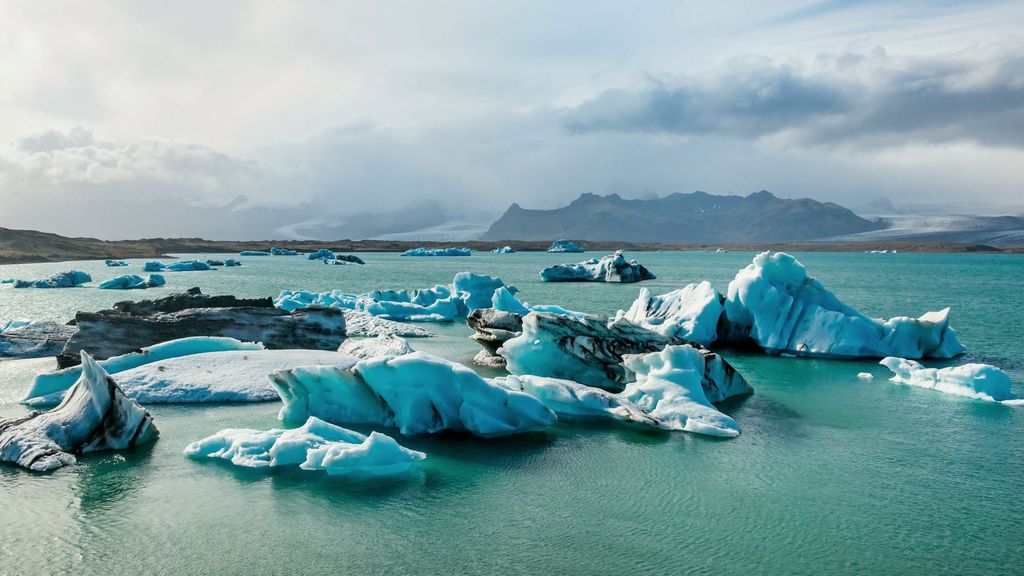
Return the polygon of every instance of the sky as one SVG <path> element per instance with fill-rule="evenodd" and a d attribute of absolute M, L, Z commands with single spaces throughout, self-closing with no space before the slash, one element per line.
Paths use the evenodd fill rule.
<path fill-rule="evenodd" d="M 901 206 L 990 214 L 1024 212 L 1024 2 L 839 0 L 778 2 L 578 1 L 173 2 L 149 3 L 94 0 L 53 4 L 21 1 L 0 4 L 0 226 L 109 238 L 192 236 L 245 239 L 332 235 L 356 237 L 459 221 L 487 222 L 514 202 L 529 208 L 560 207 L 584 192 L 642 198 L 691 191 L 745 195 L 765 188 L 782 197 L 835 201 L 858 209 L 881 197 Z"/>

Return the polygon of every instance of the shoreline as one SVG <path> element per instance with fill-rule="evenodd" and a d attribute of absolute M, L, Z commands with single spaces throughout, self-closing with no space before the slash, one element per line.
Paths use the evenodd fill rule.
<path fill-rule="evenodd" d="M 545 252 L 552 241 L 428 241 L 348 240 L 326 241 L 293 240 L 289 241 L 215 241 L 196 238 L 162 238 L 108 241 L 91 238 L 70 238 L 51 233 L 0 228 L 0 265 L 87 260 L 138 258 L 169 258 L 168 254 L 236 253 L 248 250 L 267 250 L 273 246 L 311 253 L 320 248 L 328 248 L 338 253 L 367 252 L 403 252 L 411 248 L 466 247 L 476 252 L 488 252 L 495 247 L 508 245 L 518 252 Z M 819 242 L 757 243 L 651 243 L 600 241 L 575 241 L 591 252 L 611 252 L 619 249 L 629 252 L 681 251 L 715 251 L 719 249 L 731 251 L 860 252 L 884 250 L 911 253 L 1024 253 L 1024 246 L 998 247 L 972 243 L 912 241 L 858 242 L 840 243 Z"/>

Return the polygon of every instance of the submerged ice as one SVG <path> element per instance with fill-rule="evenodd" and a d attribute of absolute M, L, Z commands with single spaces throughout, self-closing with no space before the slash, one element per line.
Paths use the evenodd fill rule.
<path fill-rule="evenodd" d="M 894 357 L 886 357 L 879 362 L 894 374 L 890 380 L 897 383 L 935 390 L 941 392 L 983 400 L 1013 404 L 1024 403 L 1021 397 L 1013 393 L 1011 380 L 1008 374 L 995 366 L 979 363 L 971 363 L 938 369 L 925 367 L 921 364 L 912 360 Z"/>

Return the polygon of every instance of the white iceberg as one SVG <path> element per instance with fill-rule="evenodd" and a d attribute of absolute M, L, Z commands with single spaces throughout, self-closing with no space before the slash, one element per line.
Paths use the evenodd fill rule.
<path fill-rule="evenodd" d="M 724 309 L 724 297 L 705 280 L 697 284 L 690 284 L 680 289 L 655 296 L 646 288 L 642 288 L 639 295 L 627 312 L 620 312 L 617 316 L 661 334 L 706 346 L 710 346 L 716 340 L 719 321 Z"/>
<path fill-rule="evenodd" d="M 725 308 L 731 340 L 748 338 L 768 352 L 810 356 L 845 358 L 898 356 L 908 358 L 951 358 L 965 351 L 953 329 L 948 326 L 948 309 L 927 313 L 918 318 L 898 317 L 887 320 L 869 318 L 841 301 L 817 280 L 807 275 L 805 267 L 795 258 L 785 253 L 763 252 L 755 257 L 752 264 L 741 270 L 729 285 Z"/>
<path fill-rule="evenodd" d="M 198 353 L 155 361 L 114 374 L 114 378 L 127 396 L 145 404 L 176 403 L 264 402 L 278 400 L 278 395 L 268 379 L 268 375 L 277 371 L 303 366 L 316 365 L 353 366 L 357 360 L 351 355 L 332 351 L 295 349 L 291 350 L 235 350 Z"/>
<path fill-rule="evenodd" d="M 383 334 L 375 338 L 357 339 L 350 338 L 344 341 L 337 351 L 359 359 L 380 358 L 392 358 L 410 353 L 414 351 L 407 341 L 399 336 Z"/>
<path fill-rule="evenodd" d="M 324 366 L 305 367 L 277 372 L 270 376 L 284 403 L 279 418 L 288 421 L 301 421 L 312 415 L 337 424 L 372 424 L 398 428 L 403 435 L 432 434 L 446 430 L 463 431 L 485 437 L 497 436 L 542 429 L 556 422 L 556 416 L 534 397 L 521 392 L 511 391 L 481 378 L 469 368 L 423 352 L 415 352 L 395 358 L 379 358 L 361 361 L 352 369 Z"/>
<path fill-rule="evenodd" d="M 417 256 L 421 257 L 440 256 L 472 256 L 472 251 L 468 248 L 455 248 L 451 247 L 430 249 L 421 247 L 408 250 L 400 255 L 403 256 Z"/>
<path fill-rule="evenodd" d="M 527 375 L 510 375 L 489 379 L 494 383 L 511 390 L 521 391 L 535 397 L 556 414 L 560 420 L 570 421 L 579 420 L 611 419 L 642 424 L 654 427 L 661 427 L 659 421 L 649 416 L 634 404 L 618 395 L 599 388 L 588 386 L 569 380 Z"/>
<path fill-rule="evenodd" d="M 995 366 L 979 363 L 971 363 L 938 369 L 925 367 L 921 364 L 912 360 L 894 357 L 886 357 L 879 362 L 892 372 L 893 376 L 890 380 L 894 382 L 982 400 L 1012 404 L 1019 404 L 1023 399 L 1012 391 L 1012 383 L 1008 374 Z"/>
<path fill-rule="evenodd" d="M 335 253 L 331 250 L 326 248 L 322 248 L 317 251 L 307 255 L 307 260 L 335 260 Z"/>
<path fill-rule="evenodd" d="M 583 253 L 585 250 L 569 240 L 560 239 L 552 243 L 547 252 L 552 253 Z"/>
<path fill-rule="evenodd" d="M 105 259 L 105 265 L 111 267 L 115 267 L 128 266 L 129 264 L 126 260 L 121 260 Z"/>
<path fill-rule="evenodd" d="M 187 355 L 232 350 L 263 350 L 263 345 L 259 343 L 243 342 L 232 338 L 202 336 L 178 339 L 143 348 L 139 351 L 109 358 L 98 363 L 109 373 L 115 374 L 153 362 Z M 82 366 L 74 366 L 53 372 L 37 375 L 25 396 L 24 403 L 32 405 L 41 404 L 50 404 L 59 402 L 65 391 L 69 388 L 81 377 Z"/>
<path fill-rule="evenodd" d="M 491 250 L 492 253 L 501 254 L 506 254 L 515 253 L 515 250 L 510 246 L 507 245 L 502 247 L 497 247 Z"/>
<path fill-rule="evenodd" d="M 46 471 L 75 463 L 77 454 L 108 450 L 117 450 L 147 443 L 156 439 L 158 432 L 149 413 L 135 401 L 125 397 L 114 381 L 86 352 L 82 352 L 82 367 L 81 376 L 60 405 L 48 412 L 34 412 L 24 417 L 0 419 L 0 461 L 10 462 L 34 471 Z"/>
<path fill-rule="evenodd" d="M 157 287 L 165 285 L 166 281 L 162 275 L 158 274 L 152 274 L 145 278 L 135 275 L 127 275 L 121 276 L 105 281 L 98 286 L 99 289 L 144 289 L 152 287 Z"/>
<path fill-rule="evenodd" d="M 420 327 L 408 323 L 398 322 L 375 316 L 368 313 L 351 310 L 344 313 L 346 325 L 346 332 L 348 336 L 361 337 L 375 337 L 383 335 L 420 338 L 425 337 L 432 337 L 433 333 Z"/>
<path fill-rule="evenodd" d="M 573 264 L 559 264 L 544 269 L 539 273 L 543 282 L 560 282 L 581 281 L 619 283 L 630 283 L 657 278 L 654 274 L 634 260 L 627 261 L 622 251 L 617 251 L 613 254 L 599 259 L 593 258 L 586 261 Z"/>
<path fill-rule="evenodd" d="M 256 468 L 290 467 L 295 465 L 304 470 L 325 470 L 329 475 L 356 478 L 375 478 L 405 474 L 418 462 L 427 457 L 424 453 L 404 448 L 389 436 L 374 431 L 368 436 L 310 417 L 301 427 L 289 430 L 275 429 L 264 431 L 249 429 L 226 429 L 206 438 L 188 445 L 183 452 L 192 459 L 214 458 L 226 460 L 237 466 Z"/>
<path fill-rule="evenodd" d="M 35 280 L 14 280 L 14 288 L 40 288 L 44 289 L 53 288 L 64 288 L 77 287 L 85 283 L 92 281 L 91 276 L 87 273 L 75 270 L 56 274 L 48 278 Z"/>

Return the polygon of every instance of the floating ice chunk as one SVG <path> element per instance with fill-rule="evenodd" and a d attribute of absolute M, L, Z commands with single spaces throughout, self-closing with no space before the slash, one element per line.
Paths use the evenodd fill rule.
<path fill-rule="evenodd" d="M 638 297 L 627 312 L 619 312 L 618 318 L 623 318 L 661 334 L 708 346 L 716 339 L 718 324 L 724 308 L 724 297 L 713 288 L 709 282 L 705 281 L 698 284 L 690 284 L 680 289 L 656 296 L 652 295 L 648 289 L 642 288 Z"/>
<path fill-rule="evenodd" d="M 184 260 L 180 261 L 176 261 L 166 265 L 166 270 L 171 271 L 199 271 L 212 270 L 211 266 L 205 262 L 197 260 Z"/>
<path fill-rule="evenodd" d="M 270 251 L 270 255 L 281 256 L 294 256 L 299 255 L 297 251 L 291 249 L 276 247 L 272 247 Z"/>
<path fill-rule="evenodd" d="M 337 262 L 344 262 L 362 265 L 366 264 L 362 259 L 356 256 L 352 255 L 336 255 L 335 260 Z"/>
<path fill-rule="evenodd" d="M 548 408 L 557 414 L 560 420 L 577 420 L 610 419 L 633 422 L 655 427 L 661 427 L 660 422 L 646 414 L 634 404 L 618 395 L 599 388 L 587 386 L 568 380 L 527 375 L 492 378 L 491 381 L 508 389 L 521 391 L 537 398 Z"/>
<path fill-rule="evenodd" d="M 76 287 L 82 284 L 92 281 L 91 276 L 87 273 L 75 270 L 56 274 L 48 278 L 35 280 L 14 280 L 14 288 L 63 288 Z"/>
<path fill-rule="evenodd" d="M 323 366 L 299 368 L 274 373 L 271 378 L 285 405 L 279 416 L 285 420 L 302 420 L 311 415 L 336 423 L 385 425 L 398 428 L 403 435 L 430 434 L 445 430 L 464 431 L 486 437 L 517 433 L 545 428 L 555 422 L 556 416 L 535 398 L 522 392 L 510 391 L 484 380 L 466 367 L 423 352 L 415 352 L 395 358 L 380 358 L 361 361 L 352 370 Z"/>
<path fill-rule="evenodd" d="M 345 311 L 346 331 L 348 336 L 361 337 L 375 337 L 383 335 L 420 338 L 425 337 L 432 337 L 434 333 L 409 323 L 398 322 L 375 316 L 365 312 Z"/>
<path fill-rule="evenodd" d="M 345 293 L 340 290 L 335 290 L 328 292 L 312 292 L 292 290 L 283 290 L 273 302 L 276 307 L 288 312 L 315 306 L 322 307 L 330 307 L 351 310 L 355 310 L 359 295 Z"/>
<path fill-rule="evenodd" d="M 403 256 L 472 256 L 472 251 L 468 248 L 457 248 L 451 247 L 430 249 L 421 247 L 408 250 L 400 255 Z"/>
<path fill-rule="evenodd" d="M 100 284 L 97 288 L 104 289 L 144 289 L 154 287 L 163 286 L 166 282 L 164 276 L 157 274 L 152 274 L 145 278 L 135 275 L 126 275 L 117 277 L 106 281 Z"/>
<path fill-rule="evenodd" d="M 220 267 L 225 266 L 225 261 L 212 259 L 208 259 L 205 261 L 208 266 L 215 267 Z"/>
<path fill-rule="evenodd" d="M 660 352 L 638 355 L 627 355 L 624 359 L 625 367 L 637 377 L 636 382 L 630 383 L 620 395 L 660 422 L 662 427 L 673 430 L 681 430 L 714 436 L 733 437 L 740 435 L 739 425 L 730 417 L 722 413 L 715 408 L 705 393 L 708 372 L 715 369 L 708 364 L 708 354 L 689 345 L 667 347 Z"/>
<path fill-rule="evenodd" d="M 374 431 L 368 436 L 311 417 L 301 427 L 289 430 L 275 429 L 264 431 L 249 429 L 226 429 L 186 447 L 184 453 L 193 459 L 214 458 L 228 460 L 234 465 L 254 468 L 296 466 L 304 470 L 325 470 L 329 475 L 356 478 L 373 478 L 399 475 L 408 472 L 415 463 L 426 458 L 424 453 L 404 448 L 389 436 Z"/>
<path fill-rule="evenodd" d="M 33 321 L 21 319 L 14 319 L 6 322 L 0 322 L 0 334 L 3 334 L 7 332 L 27 327 L 33 324 Z"/>
<path fill-rule="evenodd" d="M 336 257 L 334 252 L 331 250 L 326 248 L 322 248 L 317 251 L 312 253 L 307 254 L 307 260 L 335 260 Z"/>
<path fill-rule="evenodd" d="M 857 374 L 857 377 L 862 380 L 873 380 L 874 377 L 873 374 L 866 372 L 861 372 Z"/>
<path fill-rule="evenodd" d="M 752 264 L 741 270 L 729 285 L 725 309 L 729 324 L 730 339 L 737 340 L 748 338 L 769 352 L 813 356 L 843 358 L 896 356 L 912 358 L 932 357 L 949 358 L 964 352 L 953 329 L 948 326 L 948 309 L 928 313 L 918 318 L 898 317 L 885 321 L 870 318 L 843 303 L 817 280 L 807 275 L 805 267 L 795 258 L 785 253 L 764 252 L 755 257 Z"/>
<path fill-rule="evenodd" d="M 143 271 L 148 272 L 154 272 L 163 271 L 167 269 L 167 265 L 165 263 L 158 261 L 147 261 L 143 267 Z"/>
<path fill-rule="evenodd" d="M 599 260 L 594 258 L 583 262 L 572 264 L 561 264 L 546 268 L 540 272 L 540 276 L 543 281 L 550 282 L 584 281 L 619 283 L 631 283 L 645 280 L 656 279 L 655 275 L 634 260 L 627 261 L 622 251 L 616 251 L 613 255 L 605 256 Z"/>
<path fill-rule="evenodd" d="M 497 247 L 491 250 L 492 253 L 502 254 L 506 254 L 515 253 L 515 250 L 510 246 L 507 245 L 502 247 Z"/>
<path fill-rule="evenodd" d="M 383 318 L 400 321 L 451 321 L 455 318 L 465 316 L 468 311 L 460 293 L 452 292 L 448 286 L 438 285 L 431 289 L 389 291 L 375 291 L 358 296 L 357 309 Z"/>
<path fill-rule="evenodd" d="M 149 413 L 136 402 L 124 396 L 114 381 L 86 352 L 82 352 L 82 374 L 61 404 L 49 412 L 35 412 L 27 416 L 0 420 L 0 461 L 10 462 L 34 471 L 47 471 L 76 462 L 76 454 L 107 450 L 117 450 L 147 443 L 157 438 L 158 432 Z"/>
<path fill-rule="evenodd" d="M 203 336 L 178 339 L 143 348 L 139 351 L 109 358 L 98 363 L 109 373 L 115 374 L 153 362 L 187 355 L 230 350 L 263 350 L 263 345 L 259 343 L 243 342 L 232 338 Z M 83 366 L 76 366 L 52 372 L 37 375 L 25 396 L 24 402 L 31 405 L 38 404 L 50 404 L 58 402 L 67 390 L 81 377 Z"/>
<path fill-rule="evenodd" d="M 988 364 L 972 363 L 939 369 L 927 368 L 915 361 L 896 357 L 886 357 L 879 363 L 891 370 L 893 374 L 891 381 L 908 385 L 931 389 L 946 393 L 984 400 L 1014 404 L 1021 398 L 1012 392 L 1012 383 L 1008 374 L 996 367 Z"/>
<path fill-rule="evenodd" d="M 115 379 L 126 395 L 144 404 L 165 403 L 262 402 L 278 400 L 278 395 L 266 376 L 276 371 L 310 365 L 330 365 L 351 367 L 357 360 L 349 354 L 318 350 L 235 350 L 200 353 L 151 362 L 116 374 Z"/>
<path fill-rule="evenodd" d="M 224 261 L 225 268 L 226 267 L 231 267 L 240 266 L 241 264 L 242 263 L 238 260 L 233 258 L 229 258 Z"/>
<path fill-rule="evenodd" d="M 523 303 L 519 301 L 509 289 L 503 286 L 498 288 L 493 292 L 491 300 L 491 307 L 497 310 L 522 315 L 529 313 L 529 309 Z"/>
<path fill-rule="evenodd" d="M 569 240 L 560 239 L 555 241 L 546 252 L 553 253 L 583 253 L 585 250 Z"/>
<path fill-rule="evenodd" d="M 391 335 L 381 335 L 377 337 L 357 340 L 351 338 L 344 341 L 339 348 L 338 351 L 360 359 L 379 358 L 392 358 L 413 352 L 412 348 L 407 341 L 399 336 Z"/>
<path fill-rule="evenodd" d="M 104 261 L 106 266 L 113 267 L 127 266 L 130 264 L 124 260 L 119 260 L 107 259 Z"/>
<path fill-rule="evenodd" d="M 506 286 L 501 278 L 467 272 L 460 272 L 454 277 L 452 285 L 453 291 L 462 293 L 462 298 L 466 305 L 468 311 L 490 307 L 495 290 L 502 289 L 512 295 L 519 291 L 515 286 Z"/>
<path fill-rule="evenodd" d="M 241 256 L 270 256 L 272 253 L 265 251 L 254 251 L 251 250 L 247 251 L 240 251 L 239 254 Z"/>

